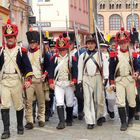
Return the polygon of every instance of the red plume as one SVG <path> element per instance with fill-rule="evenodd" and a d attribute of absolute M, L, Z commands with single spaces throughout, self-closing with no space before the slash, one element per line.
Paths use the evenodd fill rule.
<path fill-rule="evenodd" d="M 121 27 L 121 31 L 123 32 L 124 31 L 124 27 Z"/>
<path fill-rule="evenodd" d="M 59 36 L 60 39 L 63 37 L 61 33 Z"/>
<path fill-rule="evenodd" d="M 11 24 L 11 20 L 9 18 L 7 21 L 7 24 Z"/>

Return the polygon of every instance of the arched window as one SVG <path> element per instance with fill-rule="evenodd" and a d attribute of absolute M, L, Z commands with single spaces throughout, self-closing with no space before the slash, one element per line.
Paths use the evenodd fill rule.
<path fill-rule="evenodd" d="M 100 4 L 100 8 L 101 10 L 103 6 L 101 5 L 103 4 Z"/>
<path fill-rule="evenodd" d="M 103 9 L 105 9 L 105 4 L 103 4 Z"/>
<path fill-rule="evenodd" d="M 133 26 L 135 26 L 137 30 L 138 28 L 139 30 L 139 16 L 136 14 L 135 13 L 132 17 L 132 15 L 128 15 L 127 18 L 127 28 L 129 31 L 132 27 Z M 132 22 L 132 20 L 133 20 L 133 21 Z M 134 24 L 135 25 L 133 25 L 133 24 Z"/>
<path fill-rule="evenodd" d="M 116 9 L 120 8 L 119 7 L 118 3 L 117 5 L 116 3 Z"/>
<path fill-rule="evenodd" d="M 104 17 L 102 15 L 98 14 L 97 19 L 98 17 L 97 22 L 98 20 L 97 24 L 98 22 L 98 28 L 99 26 L 100 30 L 104 30 Z"/>
<path fill-rule="evenodd" d="M 121 17 L 119 15 L 115 14 L 114 14 L 110 16 L 109 21 L 109 26 L 110 30 L 119 30 L 121 27 Z"/>
<path fill-rule="evenodd" d="M 112 4 L 112 8 L 110 9 L 114 9 L 114 4 Z"/>
<path fill-rule="evenodd" d="M 139 8 L 138 7 L 138 3 L 135 4 L 135 9 Z"/>

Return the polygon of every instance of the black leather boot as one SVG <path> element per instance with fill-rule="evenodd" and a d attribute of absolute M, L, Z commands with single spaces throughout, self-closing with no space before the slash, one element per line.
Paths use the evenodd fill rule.
<path fill-rule="evenodd" d="M 67 126 L 72 126 L 73 116 L 73 107 L 66 107 L 66 122 Z"/>
<path fill-rule="evenodd" d="M 10 137 L 10 132 L 9 128 L 10 126 L 10 122 L 9 109 L 1 109 L 2 120 L 3 122 L 4 127 L 4 131 L 1 136 L 1 139 L 6 139 Z"/>
<path fill-rule="evenodd" d="M 19 111 L 16 111 L 17 123 L 17 134 L 21 135 L 25 134 L 24 133 L 23 121 L 24 109 L 23 109 Z"/>
<path fill-rule="evenodd" d="M 45 101 L 45 121 L 49 121 L 49 119 L 51 115 L 51 111 L 49 101 Z"/>
<path fill-rule="evenodd" d="M 64 113 L 64 106 L 57 106 L 57 111 L 59 119 L 59 123 L 57 127 L 55 128 L 60 129 L 64 129 L 65 128 L 65 124 Z"/>
<path fill-rule="evenodd" d="M 128 118 L 128 125 L 130 128 L 133 124 L 133 119 L 135 112 L 135 107 L 129 107 Z"/>
<path fill-rule="evenodd" d="M 120 130 L 122 131 L 126 131 L 127 129 L 126 116 L 126 112 L 125 107 L 120 107 L 119 109 L 118 107 L 119 116 L 121 121 L 121 125 Z"/>
<path fill-rule="evenodd" d="M 36 111 L 37 101 L 35 101 L 37 100 L 33 101 L 32 108 L 33 106 L 33 121 L 35 124 L 36 120 Z"/>

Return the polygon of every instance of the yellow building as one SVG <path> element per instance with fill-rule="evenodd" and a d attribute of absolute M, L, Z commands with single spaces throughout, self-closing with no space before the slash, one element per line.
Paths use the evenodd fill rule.
<path fill-rule="evenodd" d="M 106 37 L 108 34 L 115 35 L 116 33 L 121 27 L 122 26 L 127 30 L 129 30 L 133 27 L 131 26 L 135 26 L 138 31 L 140 28 L 140 0 L 105 0 L 96 0 L 99 2 L 97 3 L 98 11 L 97 9 L 98 15 L 98 26 L 102 32 L 103 32 Z"/>
<path fill-rule="evenodd" d="M 0 3 L 0 47 L 2 44 L 2 27 L 6 22 L 9 17 L 10 12 L 7 6 L 8 6 L 8 1 L 6 0 L 1 0 Z"/>

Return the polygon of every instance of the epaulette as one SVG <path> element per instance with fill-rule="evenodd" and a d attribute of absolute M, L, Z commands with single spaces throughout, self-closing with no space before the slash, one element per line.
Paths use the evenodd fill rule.
<path fill-rule="evenodd" d="M 76 62 L 77 62 L 77 57 L 76 56 L 72 56 L 72 60 Z"/>
<path fill-rule="evenodd" d="M 22 52 L 27 52 L 27 48 L 23 47 L 21 49 Z"/>
<path fill-rule="evenodd" d="M 112 58 L 117 57 L 118 53 L 119 52 L 115 52 L 113 51 L 109 53 L 111 59 Z"/>
<path fill-rule="evenodd" d="M 139 55 L 140 55 L 140 51 L 136 53 L 138 54 Z"/>
<path fill-rule="evenodd" d="M 132 56 L 133 58 L 137 58 L 138 54 L 137 52 L 132 52 Z"/>
<path fill-rule="evenodd" d="M 50 57 L 50 61 L 52 61 L 55 57 L 59 57 L 59 55 L 57 53 L 55 54 L 54 55 Z"/>

